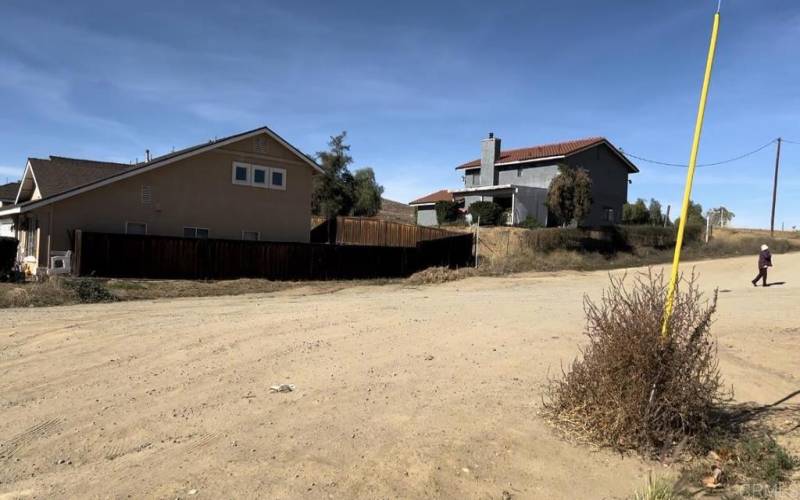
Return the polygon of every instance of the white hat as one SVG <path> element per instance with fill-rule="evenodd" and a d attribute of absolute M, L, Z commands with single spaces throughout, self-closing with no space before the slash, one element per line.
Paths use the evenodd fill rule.
<path fill-rule="evenodd" d="M 768 250 L 768 246 L 766 244 L 762 244 L 761 246 L 761 250 L 763 251 Z"/>

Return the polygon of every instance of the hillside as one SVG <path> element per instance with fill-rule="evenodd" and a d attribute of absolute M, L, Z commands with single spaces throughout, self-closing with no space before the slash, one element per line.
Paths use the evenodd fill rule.
<path fill-rule="evenodd" d="M 382 201 L 382 208 L 378 215 L 379 218 L 392 221 L 406 223 L 414 223 L 414 208 L 406 204 L 399 202 L 383 198 Z"/>

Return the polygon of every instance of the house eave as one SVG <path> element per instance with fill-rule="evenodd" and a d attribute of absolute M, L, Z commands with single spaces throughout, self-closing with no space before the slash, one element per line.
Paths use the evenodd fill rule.
<path fill-rule="evenodd" d="M 512 184 L 507 184 L 503 185 L 482 186 L 470 188 L 466 188 L 450 191 L 454 194 L 464 194 L 485 192 L 505 190 L 513 189 L 516 186 Z"/>
<path fill-rule="evenodd" d="M 502 162 L 496 162 L 494 167 L 500 167 L 504 166 L 525 164 L 532 163 L 537 163 L 562 159 L 564 159 L 566 155 L 556 155 L 547 157 L 527 159 L 521 160 Z M 481 166 L 477 165 L 463 166 L 464 165 L 457 167 L 456 166 L 456 170 L 473 170 L 475 169 L 480 170 Z"/>
<path fill-rule="evenodd" d="M 308 157 L 283 139 L 267 127 L 263 127 L 235 135 L 226 139 L 177 155 L 159 161 L 157 160 L 143 167 L 130 170 L 48 197 L 33 201 L 24 207 L 22 211 L 27 211 L 75 196 L 152 170 L 205 153 L 224 146 L 265 133 L 286 147 L 314 169 L 316 173 L 324 172 L 322 168 Z"/>

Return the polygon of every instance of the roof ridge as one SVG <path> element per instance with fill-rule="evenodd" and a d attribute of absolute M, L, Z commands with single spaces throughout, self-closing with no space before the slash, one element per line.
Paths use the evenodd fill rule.
<path fill-rule="evenodd" d="M 110 164 L 124 166 L 133 166 L 138 164 L 136 163 L 125 163 L 113 161 L 101 160 L 95 160 L 83 158 L 77 158 L 62 156 L 49 155 L 49 161 L 58 160 L 64 160 L 78 162 L 98 163 L 103 164 Z"/>
<path fill-rule="evenodd" d="M 602 136 L 591 136 L 586 138 L 573 139 L 529 146 L 522 147 L 510 149 L 501 149 L 501 153 L 504 152 L 512 152 L 530 149 L 551 147 L 565 144 L 577 142 L 591 141 L 595 141 L 608 140 Z"/>

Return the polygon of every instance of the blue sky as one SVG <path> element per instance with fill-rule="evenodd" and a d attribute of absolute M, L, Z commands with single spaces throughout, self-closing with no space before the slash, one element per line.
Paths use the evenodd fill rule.
<path fill-rule="evenodd" d="M 406 201 L 440 188 L 459 186 L 460 177 L 453 167 L 478 155 L 480 139 L 492 130 L 508 148 L 601 134 L 631 153 L 669 162 L 687 161 L 715 0 L 678 0 L 654 2 L 568 0 L 487 2 L 268 2 L 264 1 L 52 2 L 5 0 L 0 7 L 0 180 L 18 177 L 28 156 L 59 155 L 125 161 L 142 158 L 147 147 L 156 154 L 266 124 L 309 154 L 325 148 L 328 136 L 347 129 L 356 167 L 373 166 L 389 198 Z M 699 161 L 711 162 L 736 156 L 780 136 L 800 143 L 800 58 L 800 4 L 794 0 L 724 0 L 721 36 Z M 738 162 L 700 169 L 693 197 L 707 208 L 723 204 L 736 213 L 735 225 L 755 227 L 769 225 L 774 146 Z M 634 176 L 629 197 L 654 197 L 674 206 L 682 193 L 685 170 L 637 162 L 643 172 Z M 800 145 L 784 145 L 777 222 L 800 226 Z"/>

